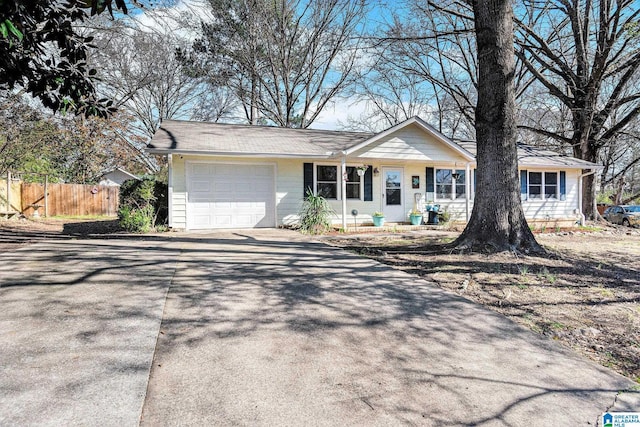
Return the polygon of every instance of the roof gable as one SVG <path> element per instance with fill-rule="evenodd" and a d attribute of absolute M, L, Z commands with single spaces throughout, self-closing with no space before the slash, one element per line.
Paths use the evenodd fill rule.
<path fill-rule="evenodd" d="M 347 155 L 358 153 L 363 157 L 373 156 L 378 157 L 388 154 L 403 159 L 428 160 L 449 160 L 456 157 L 469 161 L 475 161 L 474 156 L 418 117 L 415 116 L 371 137 L 365 141 L 350 148 L 345 151 Z M 421 131 L 423 137 L 418 136 Z"/>
<path fill-rule="evenodd" d="M 410 160 L 424 162 L 469 162 L 474 158 L 467 153 L 461 153 L 461 149 L 457 146 L 453 147 L 440 141 L 430 133 L 425 131 L 422 127 L 412 123 L 387 134 L 367 144 L 359 144 L 360 148 L 354 151 L 347 150 L 349 157 L 396 160 Z"/>

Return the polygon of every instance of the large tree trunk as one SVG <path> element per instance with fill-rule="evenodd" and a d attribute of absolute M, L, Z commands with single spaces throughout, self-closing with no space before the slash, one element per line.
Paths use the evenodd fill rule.
<path fill-rule="evenodd" d="M 478 56 L 479 77 L 478 84 L 478 98 L 476 111 L 477 167 L 476 193 L 471 218 L 464 231 L 455 243 L 456 247 L 464 250 L 542 252 L 527 224 L 521 205 L 517 161 L 514 78 L 515 66 L 513 40 L 513 13 L 510 0 L 473 0 Z"/>

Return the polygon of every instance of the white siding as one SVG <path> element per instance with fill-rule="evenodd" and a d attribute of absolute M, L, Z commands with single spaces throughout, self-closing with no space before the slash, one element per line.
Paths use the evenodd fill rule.
<path fill-rule="evenodd" d="M 566 170 L 566 200 L 526 200 L 521 202 L 527 219 L 536 219 L 540 220 L 566 218 L 576 218 L 575 210 L 578 208 L 578 181 L 580 172 L 575 170 Z M 537 170 L 529 169 L 529 171 L 546 171 L 544 170 Z M 556 171 L 554 170 L 546 170 L 549 171 Z"/>
<path fill-rule="evenodd" d="M 172 158 L 172 182 L 173 186 L 172 195 L 172 222 L 171 226 L 174 228 L 182 229 L 186 228 L 186 189 L 185 166 L 184 160 L 181 156 L 173 155 Z"/>
<path fill-rule="evenodd" d="M 276 217 L 278 226 L 293 223 L 297 220 L 303 197 L 303 164 L 307 162 L 318 164 L 335 164 L 339 166 L 339 162 L 318 161 L 299 159 L 287 159 L 253 158 L 249 159 L 206 156 L 185 156 L 173 155 L 172 228 L 186 228 L 186 200 L 187 202 L 184 160 L 197 161 L 267 163 L 276 164 Z M 401 161 L 381 161 L 359 158 L 350 158 L 347 162 L 348 166 L 366 164 L 381 171 L 378 175 L 373 177 L 373 201 L 347 199 L 347 224 L 353 225 L 352 209 L 356 209 L 360 212 L 357 218 L 358 223 L 371 222 L 371 213 L 382 210 L 382 168 L 387 166 L 404 168 L 404 207 L 407 215 L 413 207 L 413 198 L 415 193 L 426 194 L 426 167 L 436 167 L 465 169 L 462 163 L 457 164 L 441 162 L 437 165 L 431 162 Z M 575 170 L 566 170 L 566 200 L 542 201 L 523 201 L 523 207 L 527 219 L 560 219 L 575 218 L 574 212 L 578 204 L 578 186 L 577 181 L 579 172 Z M 465 198 L 455 200 L 438 200 L 434 202 L 441 205 L 441 210 L 447 210 L 454 221 L 466 221 L 466 207 Z M 330 204 L 336 213 L 333 223 L 341 224 L 342 204 L 341 200 L 331 200 Z M 420 186 L 417 190 L 412 188 L 413 175 L 420 177 Z M 468 209 L 470 214 L 473 204 L 472 200 Z"/>
<path fill-rule="evenodd" d="M 416 125 L 412 125 L 401 129 L 383 138 L 353 154 L 354 157 L 365 159 L 405 160 L 440 162 L 467 162 L 461 155 L 445 145 L 423 130 Z"/>

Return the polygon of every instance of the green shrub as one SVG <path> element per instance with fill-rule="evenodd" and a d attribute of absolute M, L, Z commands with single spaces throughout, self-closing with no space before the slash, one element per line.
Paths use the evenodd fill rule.
<path fill-rule="evenodd" d="M 311 190 L 307 190 L 307 194 L 299 214 L 300 218 L 300 229 L 303 233 L 316 234 L 321 234 L 327 232 L 331 227 L 331 222 L 330 217 L 335 214 L 335 213 L 325 198 L 321 196 L 312 194 Z"/>
<path fill-rule="evenodd" d="M 132 232 L 143 232 L 141 233 L 149 232 L 152 228 L 153 222 L 153 214 L 151 210 L 151 205 L 144 208 L 136 209 L 129 206 L 124 206 L 119 209 L 120 226 L 125 230 Z"/>
<path fill-rule="evenodd" d="M 451 213 L 449 212 L 448 212 L 447 208 L 444 208 L 443 210 L 438 213 L 439 221 L 445 223 L 450 221 L 451 217 Z"/>
<path fill-rule="evenodd" d="M 162 225 L 166 222 L 168 210 L 167 205 L 167 188 L 166 184 L 159 182 L 153 177 L 146 176 L 139 180 L 129 180 L 124 182 L 120 188 L 120 203 L 118 213 L 119 222 L 121 227 L 127 231 L 134 232 L 148 232 L 158 225 Z"/>

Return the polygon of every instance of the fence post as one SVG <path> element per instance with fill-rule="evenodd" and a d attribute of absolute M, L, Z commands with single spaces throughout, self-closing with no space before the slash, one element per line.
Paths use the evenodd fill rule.
<path fill-rule="evenodd" d="M 6 194 L 7 198 L 6 203 L 7 207 L 6 214 L 6 218 L 8 219 L 9 218 L 9 214 L 11 207 L 11 172 L 7 170 L 7 190 Z"/>
<path fill-rule="evenodd" d="M 45 208 L 44 212 L 44 216 L 47 217 L 48 217 L 48 175 L 45 175 L 44 184 L 44 208 Z"/>

